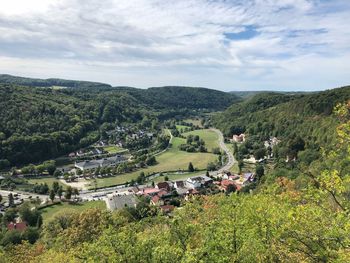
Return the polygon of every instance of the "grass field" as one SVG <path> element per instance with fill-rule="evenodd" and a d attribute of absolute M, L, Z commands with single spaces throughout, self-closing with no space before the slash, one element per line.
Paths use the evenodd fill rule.
<path fill-rule="evenodd" d="M 58 212 L 64 210 L 69 210 L 76 211 L 80 212 L 90 208 L 95 208 L 106 209 L 106 206 L 104 201 L 88 201 L 90 202 L 79 203 L 81 204 L 76 204 L 62 203 L 51 206 L 45 208 L 40 210 L 42 213 L 42 217 L 43 215 L 44 222 L 52 218 Z"/>
<path fill-rule="evenodd" d="M 112 154 L 120 152 L 125 151 L 125 149 L 115 146 L 107 146 L 102 148 L 110 154 Z"/>
<path fill-rule="evenodd" d="M 216 147 L 219 147 L 218 140 L 218 135 L 213 131 L 206 129 L 202 130 L 197 130 L 189 132 L 184 133 L 182 134 L 186 137 L 189 135 L 197 135 L 202 139 L 205 141 L 205 147 L 207 148 L 208 152 L 211 152 L 212 149 Z"/>
<path fill-rule="evenodd" d="M 37 184 L 47 183 L 47 184 L 51 189 L 53 182 L 58 182 L 60 186 L 61 185 L 65 190 L 66 186 L 67 185 L 62 184 L 60 181 L 55 178 L 51 177 L 46 177 L 48 178 L 42 178 L 28 179 L 28 183 L 32 185 Z"/>
<path fill-rule="evenodd" d="M 187 123 L 192 123 L 194 125 L 198 125 L 196 126 L 202 127 L 201 122 L 200 120 L 194 119 L 187 119 L 183 121 Z"/>

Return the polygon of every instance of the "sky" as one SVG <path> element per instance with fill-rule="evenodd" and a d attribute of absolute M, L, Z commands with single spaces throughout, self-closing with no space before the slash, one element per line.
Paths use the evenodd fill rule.
<path fill-rule="evenodd" d="M 350 85 L 350 0 L 178 0 L 174 1 L 160 0 L 0 0 L 0 73 L 39 78 L 61 78 L 104 82 L 116 86 L 131 86 L 141 88 L 156 86 L 175 85 L 205 87 L 226 91 L 243 90 L 263 90 L 304 91 L 321 90 Z"/>

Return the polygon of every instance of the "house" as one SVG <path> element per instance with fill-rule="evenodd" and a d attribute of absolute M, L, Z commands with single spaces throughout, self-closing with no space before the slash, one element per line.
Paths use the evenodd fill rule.
<path fill-rule="evenodd" d="M 164 205 L 164 200 L 158 195 L 156 195 L 152 197 L 150 202 L 152 202 L 150 203 L 157 206 L 160 205 Z"/>
<path fill-rule="evenodd" d="M 235 142 L 244 142 L 245 140 L 245 134 L 241 134 L 239 135 L 233 135 L 232 140 Z"/>
<path fill-rule="evenodd" d="M 168 182 L 159 182 L 161 183 L 157 183 L 156 188 L 159 189 L 164 189 L 168 191 L 172 190 L 171 189 L 171 188 Z"/>
<path fill-rule="evenodd" d="M 112 211 L 120 209 L 127 207 L 136 207 L 137 203 L 137 200 L 134 194 L 129 194 L 123 193 L 125 194 L 109 194 L 105 199 L 107 209 Z"/>
<path fill-rule="evenodd" d="M 199 177 L 191 177 L 186 180 L 186 185 L 187 187 L 195 189 L 198 188 L 202 187 L 202 179 Z"/>
<path fill-rule="evenodd" d="M 190 188 L 199 188 L 205 186 L 207 186 L 213 183 L 213 179 L 209 177 L 204 175 L 205 176 L 192 177 L 187 179 L 186 182 L 186 186 Z"/>
<path fill-rule="evenodd" d="M 73 158 L 76 156 L 76 153 L 74 152 L 70 153 L 69 153 L 68 157 Z"/>
<path fill-rule="evenodd" d="M 202 178 L 202 184 L 205 186 L 207 186 L 213 183 L 213 179 L 205 175 L 200 177 Z"/>
<path fill-rule="evenodd" d="M 24 222 L 12 222 L 7 225 L 7 229 L 10 230 L 15 230 L 22 231 L 26 230 L 28 226 L 26 222 L 22 221 Z"/>

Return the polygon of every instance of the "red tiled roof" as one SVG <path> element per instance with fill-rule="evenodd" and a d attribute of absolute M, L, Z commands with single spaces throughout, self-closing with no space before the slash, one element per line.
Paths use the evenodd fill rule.
<path fill-rule="evenodd" d="M 229 185 L 234 185 L 236 184 L 232 181 L 227 179 L 221 181 L 221 186 L 226 187 Z"/>
<path fill-rule="evenodd" d="M 154 194 L 160 192 L 160 190 L 155 188 L 146 188 L 141 191 L 145 194 Z"/>
<path fill-rule="evenodd" d="M 151 199 L 154 204 L 158 203 L 158 202 L 160 199 L 161 198 L 157 195 L 156 195 L 151 198 L 153 199 Z"/>
<path fill-rule="evenodd" d="M 8 230 L 17 230 L 22 231 L 26 229 L 27 228 L 27 224 L 26 222 L 14 223 L 12 222 L 7 225 Z"/>

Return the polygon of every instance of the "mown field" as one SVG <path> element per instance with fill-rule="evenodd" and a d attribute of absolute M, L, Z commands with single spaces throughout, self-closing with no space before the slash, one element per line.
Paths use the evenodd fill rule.
<path fill-rule="evenodd" d="M 54 217 L 54 215 L 58 212 L 71 210 L 69 211 L 75 211 L 80 212 L 87 209 L 91 208 L 95 208 L 106 209 L 106 206 L 104 201 L 90 201 L 86 202 L 77 204 L 61 203 L 51 206 L 45 208 L 40 210 L 42 213 L 42 217 L 43 215 L 44 222 Z"/>

